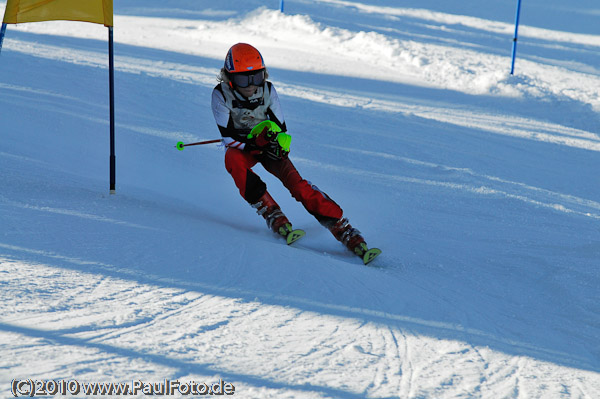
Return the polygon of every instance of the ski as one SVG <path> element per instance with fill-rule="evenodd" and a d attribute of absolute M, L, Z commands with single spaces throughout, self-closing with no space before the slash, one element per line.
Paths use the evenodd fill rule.
<path fill-rule="evenodd" d="M 291 245 L 300 239 L 305 236 L 306 232 L 301 229 L 297 229 L 289 230 L 291 227 L 291 225 L 280 228 L 279 233 L 286 241 L 287 245 Z M 375 248 L 367 249 L 366 245 L 363 243 L 365 251 L 364 253 L 357 251 L 356 250 L 356 254 L 363 260 L 364 265 L 368 264 L 381 254 L 382 252 L 379 248 Z M 288 227 L 288 229 L 285 228 Z"/>
<path fill-rule="evenodd" d="M 368 250 L 363 254 L 362 259 L 365 265 L 369 264 L 372 261 L 383 252 L 380 249 L 376 248 L 372 248 Z"/>
<path fill-rule="evenodd" d="M 295 229 L 287 233 L 285 237 L 287 244 L 289 245 L 297 241 L 301 238 L 306 234 L 304 230 L 299 229 Z"/>

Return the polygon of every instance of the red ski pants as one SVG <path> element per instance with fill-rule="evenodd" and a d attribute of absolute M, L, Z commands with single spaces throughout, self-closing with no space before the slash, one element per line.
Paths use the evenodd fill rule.
<path fill-rule="evenodd" d="M 302 203 L 305 208 L 322 223 L 329 220 L 342 218 L 343 212 L 339 205 L 319 189 L 302 178 L 288 157 L 280 160 L 258 157 L 248 152 L 233 148 L 228 148 L 225 157 L 225 164 L 227 171 L 231 174 L 242 197 L 251 204 L 256 203 L 266 191 L 266 184 L 251 170 L 259 161 L 267 171 L 278 178 L 290 192 L 293 198 Z"/>

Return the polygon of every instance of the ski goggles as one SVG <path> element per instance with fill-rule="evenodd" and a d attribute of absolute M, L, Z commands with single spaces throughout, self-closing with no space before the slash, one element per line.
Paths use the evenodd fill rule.
<path fill-rule="evenodd" d="M 245 88 L 251 85 L 259 86 L 263 84 L 265 80 L 265 73 L 264 69 L 255 72 L 245 73 L 239 73 L 231 74 L 231 80 L 234 85 L 241 88 Z"/>

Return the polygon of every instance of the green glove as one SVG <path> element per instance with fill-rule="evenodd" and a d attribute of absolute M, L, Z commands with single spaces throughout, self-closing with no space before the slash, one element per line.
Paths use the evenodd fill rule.
<path fill-rule="evenodd" d="M 291 139 L 290 135 L 282 132 L 280 127 L 274 122 L 270 120 L 265 120 L 255 126 L 247 136 L 250 139 L 254 138 L 255 144 L 259 147 L 273 147 L 273 143 L 277 143 L 277 147 L 281 147 L 281 151 L 274 151 L 283 156 L 277 156 L 280 158 L 290 152 Z"/>

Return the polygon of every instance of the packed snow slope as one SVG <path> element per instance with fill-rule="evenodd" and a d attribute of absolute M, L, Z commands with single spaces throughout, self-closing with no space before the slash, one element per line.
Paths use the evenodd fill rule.
<path fill-rule="evenodd" d="M 0 397 L 10 397 L 13 379 L 130 383 L 170 381 L 232 384 L 239 398 L 600 398 L 600 68 L 599 6 L 596 1 L 524 0 L 515 74 L 509 75 L 515 3 L 510 1 L 397 1 L 287 0 L 282 15 L 278 1 L 120 0 L 115 2 L 117 194 L 108 194 L 108 83 L 106 27 L 74 22 L 54 22 L 9 26 L 0 59 Z M 302 175 L 336 200 L 370 245 L 384 250 L 371 267 L 365 267 L 310 216 L 274 178 L 257 165 L 256 169 L 295 226 L 306 230 L 307 236 L 291 248 L 267 230 L 263 220 L 243 201 L 223 165 L 224 150 L 216 145 L 175 150 L 175 144 L 219 137 L 210 109 L 210 95 L 227 49 L 238 41 L 254 43 L 262 52 L 280 96 L 293 142 L 290 156 Z"/>

